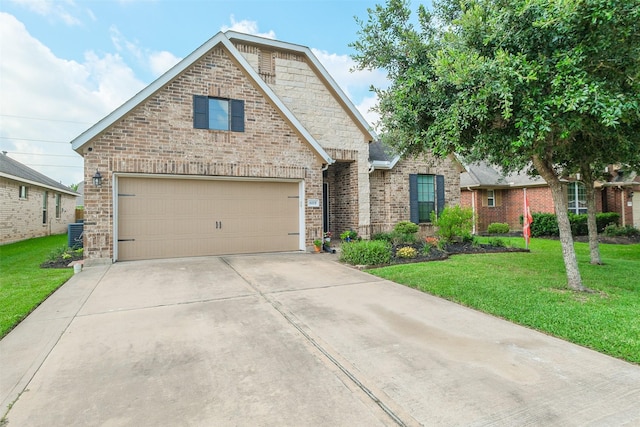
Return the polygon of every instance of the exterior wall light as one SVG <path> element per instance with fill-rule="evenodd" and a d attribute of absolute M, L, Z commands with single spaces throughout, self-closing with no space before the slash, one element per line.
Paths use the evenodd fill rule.
<path fill-rule="evenodd" d="M 92 178 L 94 186 L 99 187 L 103 186 L 102 185 L 102 177 L 99 171 L 97 169 L 96 172 Z"/>

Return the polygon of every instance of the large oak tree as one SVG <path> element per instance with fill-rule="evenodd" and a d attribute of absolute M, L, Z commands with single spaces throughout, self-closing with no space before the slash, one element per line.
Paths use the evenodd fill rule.
<path fill-rule="evenodd" d="M 407 0 L 388 0 L 386 4 L 368 10 L 368 19 L 360 22 L 359 39 L 351 45 L 357 50 L 354 58 L 360 68 L 386 69 L 391 85 L 386 89 L 373 88 L 378 93 L 381 135 L 384 141 L 407 156 L 428 151 L 438 155 L 457 153 L 467 160 L 486 160 L 508 171 L 529 169 L 543 177 L 551 189 L 559 225 L 562 250 L 569 288 L 584 291 L 575 253 L 561 177 L 568 172 L 592 170 L 609 161 L 613 163 L 638 149 L 638 132 L 640 120 L 640 2 L 633 0 L 435 0 L 432 13 L 420 5 L 415 20 Z M 602 151 L 602 144 L 609 144 L 607 150 Z"/>

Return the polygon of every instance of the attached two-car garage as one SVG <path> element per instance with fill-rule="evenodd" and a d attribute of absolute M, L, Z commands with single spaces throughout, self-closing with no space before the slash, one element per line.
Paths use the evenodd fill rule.
<path fill-rule="evenodd" d="M 300 203 L 301 183 L 293 181 L 208 179 L 119 176 L 117 180 L 116 260 L 131 260 L 267 252 L 289 251 L 302 249 L 304 245 L 300 238 L 302 204 Z"/>

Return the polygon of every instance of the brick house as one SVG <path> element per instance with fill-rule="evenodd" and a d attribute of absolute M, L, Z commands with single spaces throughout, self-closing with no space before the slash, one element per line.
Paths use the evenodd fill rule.
<path fill-rule="evenodd" d="M 4 244 L 54 234 L 62 234 L 67 232 L 67 224 L 75 222 L 75 202 L 78 194 L 69 188 L 11 158 L 4 151 L 0 156 L 0 244 Z"/>
<path fill-rule="evenodd" d="M 71 142 L 74 149 L 85 158 L 84 216 L 85 257 L 92 259 L 123 260 L 242 253 L 305 250 L 327 230 L 337 235 L 352 228 L 364 237 L 391 227 L 399 220 L 421 219 L 414 214 L 419 205 L 436 207 L 459 203 L 459 166 L 451 159 L 403 159 L 388 156 L 376 142 L 370 151 L 376 136 L 359 112 L 307 47 L 229 31 L 219 33 L 131 99 Z M 103 177 L 101 186 L 91 185 L 92 177 L 98 173 Z"/>
<path fill-rule="evenodd" d="M 496 168 L 483 162 L 465 165 L 466 171 L 460 175 L 461 199 L 461 206 L 472 208 L 476 217 L 474 233 L 485 233 L 489 225 L 496 222 L 507 223 L 513 232 L 523 229 L 520 220 L 523 210 L 525 192 L 528 199 L 531 213 L 556 213 L 550 189 L 542 177 L 531 177 L 524 173 L 503 174 Z M 620 168 L 609 166 L 609 181 L 596 183 L 596 212 L 616 212 L 620 214 L 621 224 L 639 226 L 640 220 L 639 203 L 633 203 L 633 190 L 640 186 L 640 182 L 635 175 L 626 180 L 621 178 Z M 586 213 L 586 203 L 584 185 L 578 180 L 568 178 L 565 182 L 565 192 L 570 212 L 578 214 Z"/>

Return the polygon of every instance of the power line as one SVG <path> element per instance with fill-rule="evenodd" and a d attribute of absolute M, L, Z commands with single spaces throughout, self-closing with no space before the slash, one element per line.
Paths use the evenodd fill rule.
<path fill-rule="evenodd" d="M 32 167 L 63 167 L 67 168 L 84 169 L 84 167 L 82 166 L 78 166 L 60 165 L 40 164 L 26 164 L 27 166 Z"/>
<path fill-rule="evenodd" d="M 46 140 L 34 139 L 20 138 L 6 137 L 0 136 L 0 139 L 17 140 L 23 141 L 38 142 L 42 142 L 59 143 L 70 144 L 70 142 L 68 141 L 62 141 Z"/>
<path fill-rule="evenodd" d="M 81 156 L 77 155 L 63 155 L 57 154 L 37 153 L 31 153 L 15 152 L 9 151 L 8 154 L 16 155 L 20 155 L 41 156 L 61 157 L 65 157 L 81 159 Z"/>
<path fill-rule="evenodd" d="M 90 125 L 95 123 L 89 122 L 83 122 L 66 120 L 54 119 L 50 119 L 34 117 L 23 116 L 15 115 L 0 114 L 1 117 L 5 117 L 18 118 L 32 120 L 46 121 L 57 122 L 71 123 L 78 124 L 83 124 Z"/>

